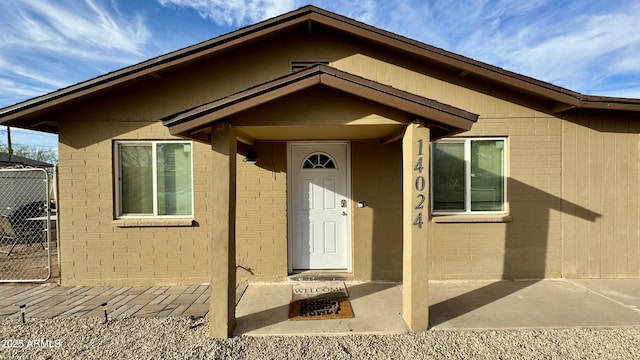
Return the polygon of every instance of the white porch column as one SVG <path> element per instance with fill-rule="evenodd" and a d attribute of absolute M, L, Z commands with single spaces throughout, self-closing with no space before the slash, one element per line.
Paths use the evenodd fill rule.
<path fill-rule="evenodd" d="M 402 144 L 403 160 L 403 318 L 411 331 L 421 331 L 428 329 L 428 287 L 427 226 L 429 222 L 429 178 L 429 152 L 430 130 L 419 123 L 413 123 L 408 126 L 404 135 Z"/>
<path fill-rule="evenodd" d="M 231 334 L 235 325 L 235 287 L 236 283 L 235 242 L 236 186 L 236 156 L 237 146 L 235 130 L 229 124 L 224 123 L 214 125 L 211 137 L 213 156 L 212 171 L 210 175 L 213 189 L 213 198 L 209 200 L 212 207 L 211 232 L 211 261 L 212 265 L 210 307 L 209 317 L 210 321 L 210 336 L 217 338 L 228 338 Z"/>

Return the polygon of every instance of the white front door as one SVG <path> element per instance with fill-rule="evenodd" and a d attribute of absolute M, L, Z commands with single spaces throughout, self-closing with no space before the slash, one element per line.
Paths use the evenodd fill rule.
<path fill-rule="evenodd" d="M 339 269 L 350 270 L 350 221 L 349 180 L 350 168 L 348 143 L 296 143 L 289 144 L 289 250 L 290 270 L 323 269 Z"/>

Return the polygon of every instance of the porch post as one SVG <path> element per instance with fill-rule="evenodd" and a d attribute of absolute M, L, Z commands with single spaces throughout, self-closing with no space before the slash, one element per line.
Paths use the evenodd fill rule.
<path fill-rule="evenodd" d="M 422 124 L 414 122 L 408 126 L 402 140 L 403 166 L 403 318 L 411 331 L 420 331 L 428 329 L 428 284 L 427 229 L 429 221 L 429 192 L 430 188 L 429 179 L 429 149 L 430 130 Z"/>
<path fill-rule="evenodd" d="M 228 123 L 214 125 L 211 136 L 213 155 L 212 170 L 210 174 L 213 191 L 213 198 L 209 200 L 212 208 L 211 231 L 211 283 L 210 310 L 209 314 L 210 326 L 210 336 L 217 338 L 228 338 L 231 334 L 235 325 L 235 287 L 236 283 L 235 244 L 236 188 L 236 155 L 237 147 L 235 130 Z"/>

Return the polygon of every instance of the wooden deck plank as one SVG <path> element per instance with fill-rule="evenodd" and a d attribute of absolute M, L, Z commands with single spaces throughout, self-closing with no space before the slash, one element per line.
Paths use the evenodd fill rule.
<path fill-rule="evenodd" d="M 128 304 L 129 302 L 137 297 L 137 295 L 134 295 L 122 294 L 123 298 L 122 298 L 118 301 L 113 303 L 112 306 L 115 308 Z"/>
<path fill-rule="evenodd" d="M 194 293 L 199 294 L 209 293 L 210 286 L 209 285 L 201 284 L 203 285 L 199 285 L 197 289 Z"/>
<path fill-rule="evenodd" d="M 157 296 L 148 304 L 152 305 L 156 305 L 159 304 L 170 295 L 166 295 L 162 294 Z"/>
<path fill-rule="evenodd" d="M 188 309 L 190 305 L 182 304 L 174 304 L 177 305 L 174 310 L 170 313 L 169 312 L 168 316 L 176 316 L 176 317 L 180 316 Z"/>
<path fill-rule="evenodd" d="M 164 293 L 168 288 L 169 287 L 164 287 L 156 286 L 158 287 L 154 287 L 153 295 L 154 294 L 159 295 Z"/>
<path fill-rule="evenodd" d="M 127 306 L 126 310 L 121 313 L 117 316 L 117 319 L 121 319 L 129 317 L 135 316 L 135 313 L 139 311 L 143 306 L 144 305 L 135 304 L 133 305 L 127 305 Z"/>
<path fill-rule="evenodd" d="M 82 305 L 77 305 L 62 313 L 55 317 L 56 318 L 64 318 L 84 315 L 87 311 L 86 311 L 84 306 Z"/>
<path fill-rule="evenodd" d="M 80 316 L 85 317 L 104 317 L 104 310 L 101 305 L 106 301 L 110 319 L 119 319 L 134 316 L 139 317 L 193 316 L 198 317 L 206 316 L 209 310 L 208 302 L 210 294 L 208 285 L 138 287 L 100 287 L 78 286 L 71 287 L 53 286 L 0 286 L 0 319 L 19 318 L 20 310 L 16 304 L 26 304 L 26 318 L 60 318 Z"/>
<path fill-rule="evenodd" d="M 204 304 L 208 302 L 210 297 L 210 294 L 208 293 L 204 293 L 198 297 L 195 302 L 197 304 Z"/>
<path fill-rule="evenodd" d="M 38 286 L 23 292 L 17 293 L 7 298 L 6 297 L 6 301 L 15 302 L 23 301 L 26 299 L 30 298 L 39 294 L 47 291 L 48 289 L 46 287 L 42 287 Z"/>
<path fill-rule="evenodd" d="M 166 305 L 160 304 L 158 304 L 152 305 L 149 304 L 142 307 L 136 314 L 136 316 L 143 317 L 156 317 L 158 313 L 165 309 Z"/>
<path fill-rule="evenodd" d="M 165 299 L 160 302 L 162 304 L 170 304 L 179 297 L 179 294 L 169 294 Z"/>
<path fill-rule="evenodd" d="M 179 307 L 177 305 L 169 304 L 161 311 L 155 316 L 158 317 L 165 317 L 170 316 L 168 315 L 177 309 L 175 308 Z"/>
<path fill-rule="evenodd" d="M 192 317 L 192 316 L 196 318 L 200 317 L 204 317 L 208 315 L 209 309 L 209 304 L 197 304 L 195 303 L 191 305 L 182 313 L 182 316 L 187 317 Z"/>
<path fill-rule="evenodd" d="M 185 294 L 192 294 L 198 289 L 199 285 L 191 285 L 185 290 Z"/>
<path fill-rule="evenodd" d="M 32 290 L 32 287 L 24 286 L 1 286 L 2 290 L 0 293 L 0 297 L 5 298 L 11 297 L 11 296 L 31 290 Z"/>
<path fill-rule="evenodd" d="M 121 315 L 126 312 L 130 310 L 134 305 L 123 304 L 123 305 L 114 308 L 114 310 L 108 316 L 112 319 L 120 318 Z"/>
<path fill-rule="evenodd" d="M 36 314 L 31 315 L 33 314 L 28 313 L 29 318 L 30 317 L 47 318 L 55 318 L 61 314 L 66 312 L 73 308 L 73 306 L 63 305 L 59 305 L 44 310 Z"/>

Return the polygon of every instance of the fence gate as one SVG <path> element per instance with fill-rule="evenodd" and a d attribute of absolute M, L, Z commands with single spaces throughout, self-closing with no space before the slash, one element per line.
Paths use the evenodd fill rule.
<path fill-rule="evenodd" d="M 52 225 L 51 206 L 49 195 L 50 177 L 46 170 L 37 168 L 6 168 L 0 170 L 0 282 L 28 282 L 45 281 L 51 277 L 51 229 Z"/>

